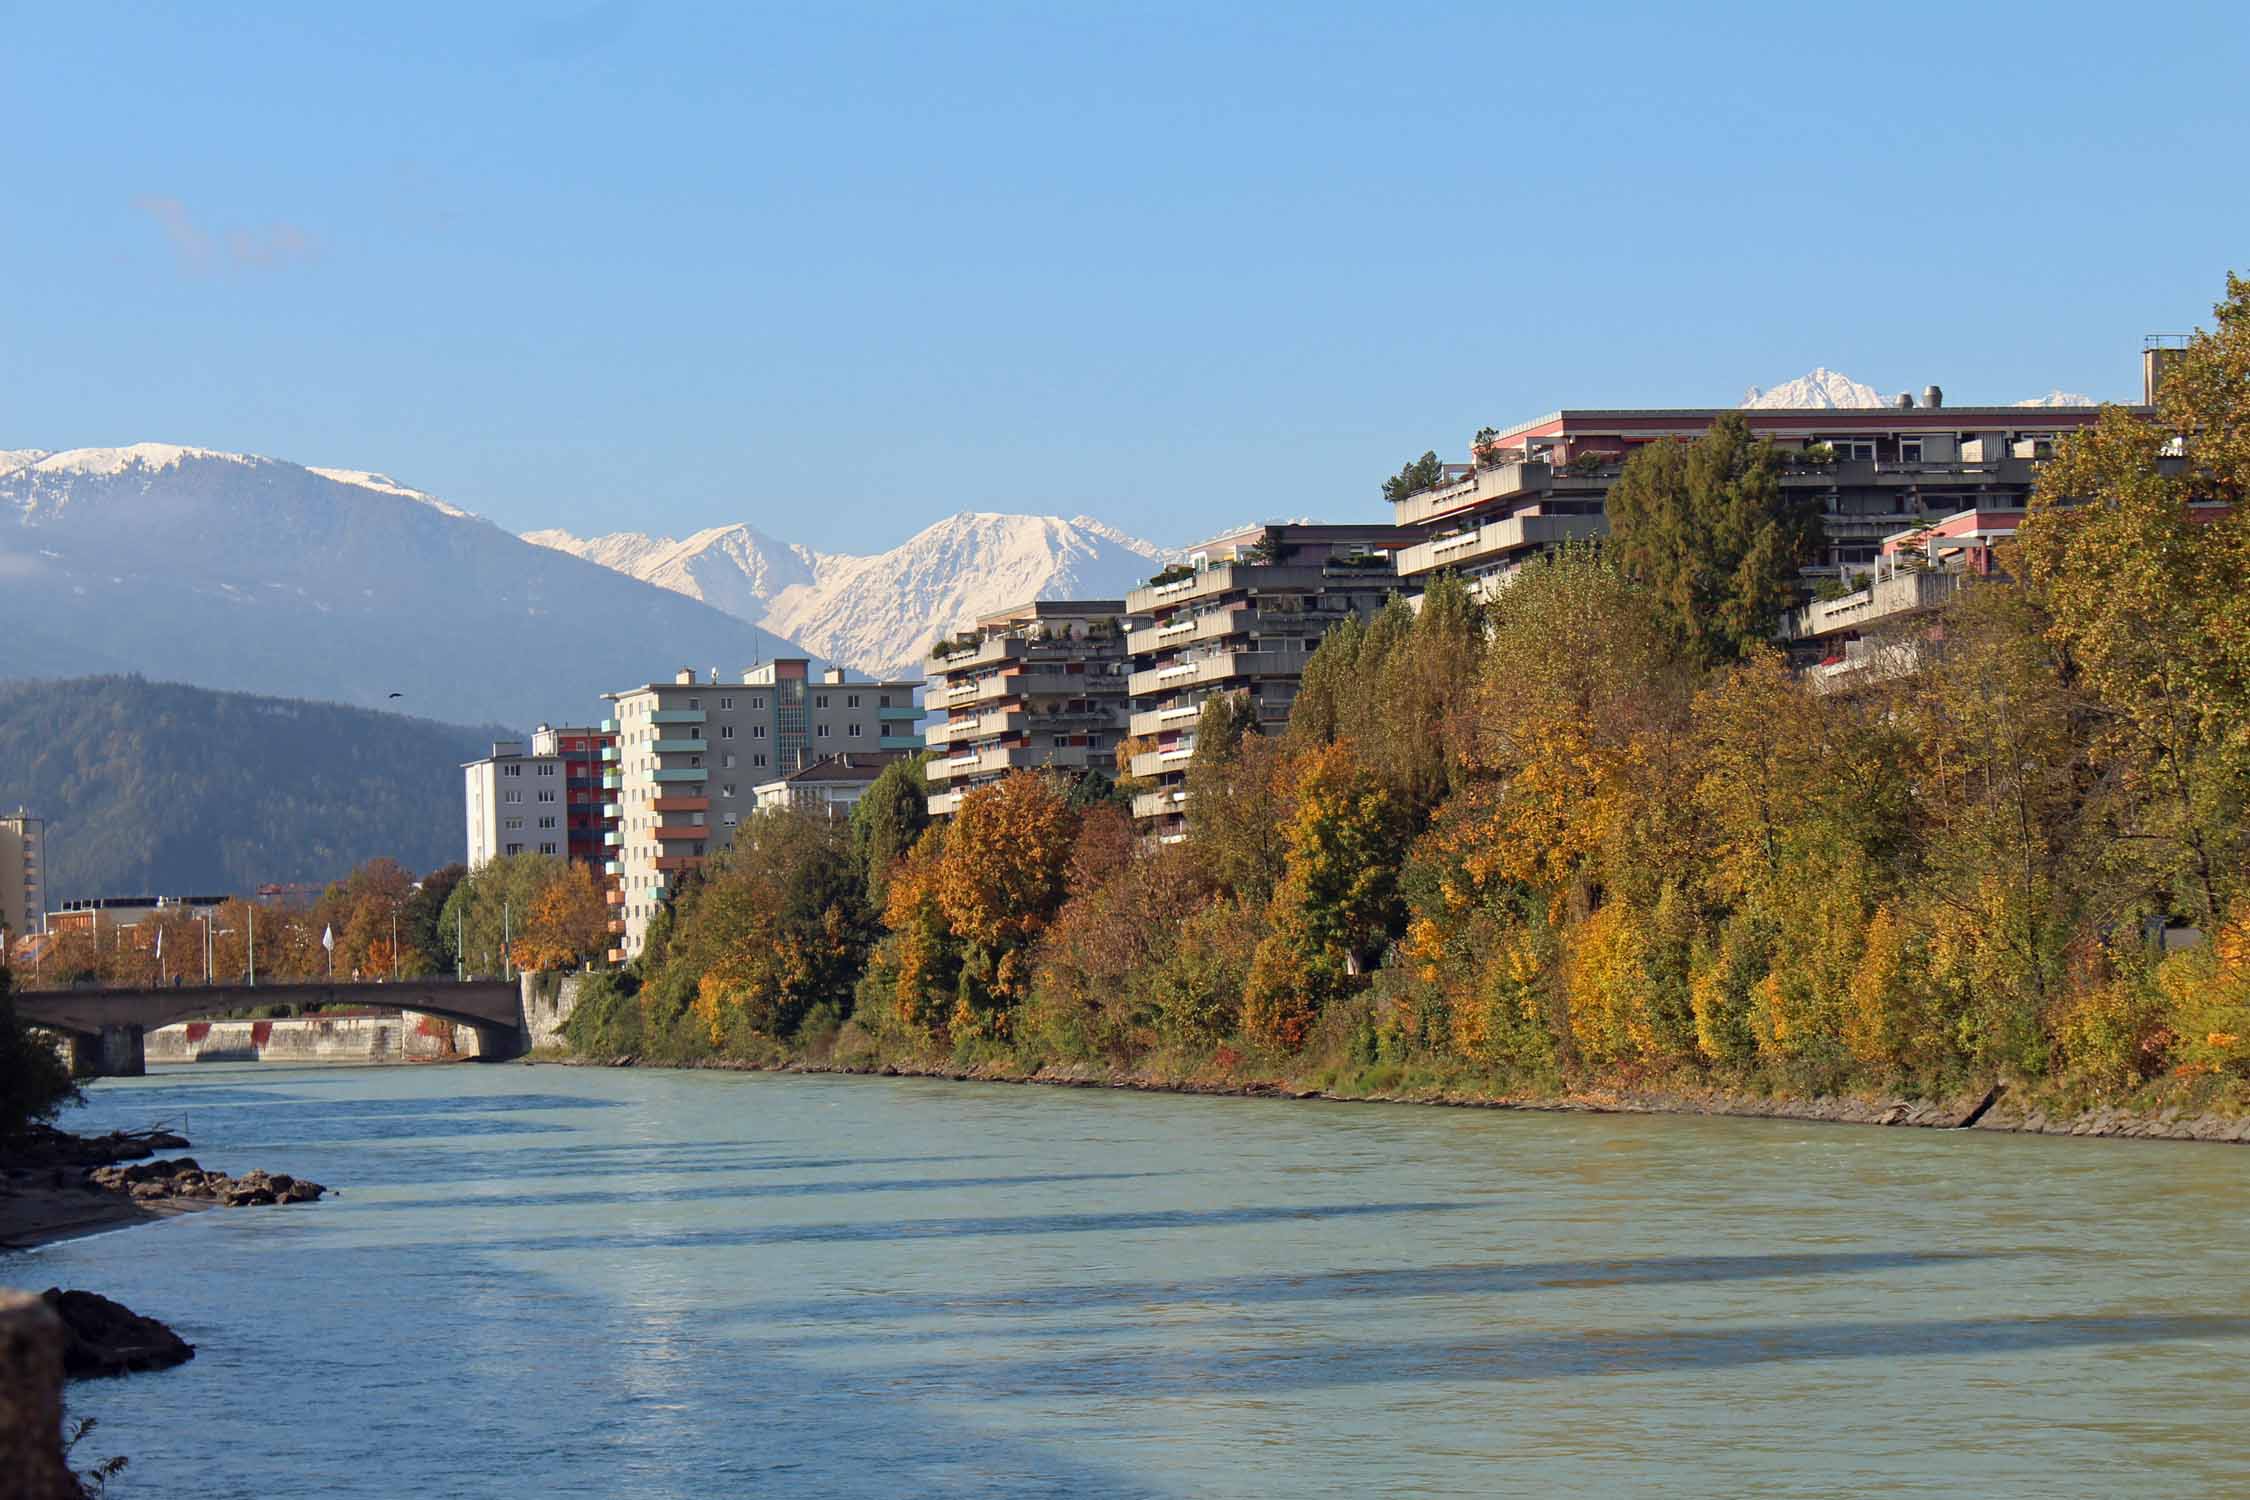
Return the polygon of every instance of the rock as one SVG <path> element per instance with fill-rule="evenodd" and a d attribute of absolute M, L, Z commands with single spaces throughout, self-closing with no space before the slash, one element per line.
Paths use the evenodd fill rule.
<path fill-rule="evenodd" d="M 204 1169 L 190 1157 L 167 1162 L 159 1161 L 97 1168 L 87 1176 L 97 1186 L 125 1192 L 138 1201 L 169 1199 L 215 1202 L 225 1206 L 256 1206 L 317 1200 L 326 1190 L 319 1184 L 285 1175 L 273 1176 L 256 1169 L 238 1179 Z"/>
<path fill-rule="evenodd" d="M 82 1493 L 67 1464 L 61 1444 L 64 1328 L 52 1309 L 42 1299 L 11 1290 L 0 1290 L 0 1474 L 8 1475 L 9 1494 L 27 1500 L 76 1500 Z"/>
<path fill-rule="evenodd" d="M 135 1313 L 110 1299 L 89 1292 L 49 1288 L 41 1299 L 59 1316 L 66 1330 L 62 1364 L 69 1378 L 105 1377 L 175 1366 L 193 1358 L 194 1348 L 161 1322 Z"/>

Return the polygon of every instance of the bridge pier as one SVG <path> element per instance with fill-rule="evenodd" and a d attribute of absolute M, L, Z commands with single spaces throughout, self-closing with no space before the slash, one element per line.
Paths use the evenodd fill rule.
<path fill-rule="evenodd" d="M 72 1077 L 78 1079 L 146 1076 L 145 1031 L 140 1024 L 104 1022 L 97 1033 L 71 1031 L 62 1033 L 65 1054 Z"/>

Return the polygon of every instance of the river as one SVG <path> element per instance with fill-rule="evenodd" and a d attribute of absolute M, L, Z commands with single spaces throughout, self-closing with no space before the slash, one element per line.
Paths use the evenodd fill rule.
<path fill-rule="evenodd" d="M 290 1171 L 343 1190 L 315 1206 L 213 1211 L 0 1259 L 0 1282 L 92 1288 L 173 1323 L 200 1351 L 180 1370 L 73 1387 L 72 1408 L 101 1422 L 88 1447 L 132 1460 L 112 1495 L 556 1496 L 1851 1495 L 2250 1495 L 2239 1403 L 2250 1384 L 2250 1152 L 2237 1147 L 2011 1137 L 1754 1121 L 1507 1113 L 844 1078 L 502 1066 L 307 1070 L 207 1065 L 95 1085 L 77 1129 L 183 1121 L 207 1167 Z"/>

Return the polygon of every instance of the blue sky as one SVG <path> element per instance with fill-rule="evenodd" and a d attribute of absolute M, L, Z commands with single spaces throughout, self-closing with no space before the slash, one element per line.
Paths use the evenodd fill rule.
<path fill-rule="evenodd" d="M 322 7 L 39 5 L 0 8 L 9 65 L 0 136 L 13 227 L 1 240 L 0 447 L 182 441 L 387 472 L 511 525 L 682 532 L 735 519 L 830 550 L 873 550 L 957 509 L 1085 511 L 1167 542 L 1261 515 L 1379 516 L 1378 479 L 1427 446 L 1458 456 L 1472 431 L 1572 404 L 1718 404 L 1823 363 L 1889 391 L 1940 382 L 1955 402 L 2066 390 L 2132 396 L 2141 334 L 2205 323 L 2229 266 L 2250 270 L 2250 25 L 2241 6 L 1440 6 L 668 6 L 560 4 Z"/>

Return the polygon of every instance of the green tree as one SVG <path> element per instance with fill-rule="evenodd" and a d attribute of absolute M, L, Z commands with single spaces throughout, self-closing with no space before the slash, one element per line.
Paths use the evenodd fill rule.
<path fill-rule="evenodd" d="M 20 1023 L 13 1004 L 13 975 L 0 954 L 0 1143 L 16 1137 L 30 1125 L 49 1121 L 63 1104 L 76 1098 L 76 1090 L 54 1049 Z"/>
<path fill-rule="evenodd" d="M 1445 467 L 1433 450 L 1404 465 L 1398 475 L 1383 480 L 1382 495 L 1385 501 L 1398 501 L 1437 487 L 1444 479 Z"/>
<path fill-rule="evenodd" d="M 885 767 L 853 809 L 850 827 L 851 852 L 858 867 L 869 907 L 879 911 L 885 904 L 889 872 L 929 824 L 927 787 L 921 755 L 899 760 Z"/>
<path fill-rule="evenodd" d="M 1693 443 L 1646 443 L 1628 459 L 1607 497 L 1608 550 L 1625 576 L 1646 586 L 1668 632 L 1692 660 L 1705 664 L 1734 660 L 1771 637 L 1782 614 L 1802 593 L 1800 570 L 1817 559 L 1823 536 L 1819 501 L 1809 495 L 1792 496 L 1781 487 L 1779 458 L 1770 443 L 1753 439 L 1746 417 L 1727 412 Z"/>

